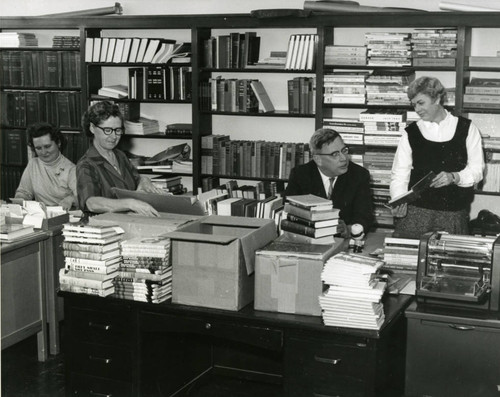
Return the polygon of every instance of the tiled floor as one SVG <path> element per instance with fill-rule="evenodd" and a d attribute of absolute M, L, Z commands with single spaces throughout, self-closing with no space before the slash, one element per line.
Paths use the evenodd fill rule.
<path fill-rule="evenodd" d="M 32 336 L 14 345 L 1 351 L 1 368 L 2 372 L 1 385 L 1 397 L 64 397 L 64 374 L 63 353 L 56 356 L 49 356 L 48 360 L 44 362 L 37 362 L 37 349 L 36 336 Z"/>

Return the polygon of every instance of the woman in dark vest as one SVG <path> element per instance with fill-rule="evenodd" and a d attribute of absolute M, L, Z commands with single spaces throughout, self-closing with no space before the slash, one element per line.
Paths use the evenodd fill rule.
<path fill-rule="evenodd" d="M 392 169 L 390 191 L 392 199 L 405 192 L 430 171 L 434 171 L 436 175 L 431 184 L 431 188 L 423 192 L 417 201 L 399 206 L 392 210 L 395 220 L 395 237 L 419 238 L 423 233 L 430 231 L 446 231 L 453 234 L 467 234 L 470 205 L 473 198 L 473 186 L 483 179 L 484 163 L 480 133 L 475 125 L 469 119 L 454 116 L 443 107 L 446 97 L 445 89 L 438 79 L 424 76 L 413 81 L 408 88 L 408 96 L 420 120 L 409 125 L 403 134 L 397 149 Z"/>

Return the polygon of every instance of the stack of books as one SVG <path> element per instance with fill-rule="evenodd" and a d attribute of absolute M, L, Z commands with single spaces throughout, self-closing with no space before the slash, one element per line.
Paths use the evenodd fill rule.
<path fill-rule="evenodd" d="M 364 125 L 366 125 L 357 118 L 346 118 L 337 117 L 333 118 L 327 118 L 323 119 L 323 128 L 329 128 L 334 130 L 338 132 L 341 136 L 344 142 L 349 145 L 353 144 L 356 145 L 363 145 L 364 141 L 364 132 L 365 130 Z"/>
<path fill-rule="evenodd" d="M 325 66 L 348 65 L 359 65 L 363 66 L 367 64 L 367 48 L 364 46 L 331 45 L 326 45 L 325 48 Z"/>
<path fill-rule="evenodd" d="M 404 273 L 412 275 L 416 275 L 417 271 L 419 245 L 420 241 L 418 239 L 414 239 L 390 237 L 385 237 L 384 242 L 384 269 L 393 271 L 395 273 Z"/>
<path fill-rule="evenodd" d="M 68 224 L 63 225 L 63 251 L 65 258 L 65 267 L 60 270 L 59 276 L 60 288 L 64 291 L 94 295 L 104 297 L 112 294 L 114 290 L 113 280 L 116 275 L 122 259 L 120 252 L 120 242 L 124 231 L 118 226 L 108 226 L 73 224 Z"/>
<path fill-rule="evenodd" d="M 287 196 L 288 201 L 285 205 L 284 210 L 287 215 L 286 219 L 281 219 L 281 230 L 286 234 L 292 234 L 293 240 L 313 244 L 332 244 L 335 242 L 334 235 L 337 234 L 337 228 L 339 220 L 339 209 L 334 208 L 331 200 L 310 194 L 303 195 Z"/>
<path fill-rule="evenodd" d="M 58 35 L 53 37 L 52 49 L 53 48 L 71 49 L 80 50 L 80 37 L 78 36 L 62 36 Z"/>
<path fill-rule="evenodd" d="M 192 124 L 190 123 L 172 123 L 174 124 L 170 124 L 166 125 L 165 132 L 166 135 L 185 135 L 190 137 L 192 134 Z"/>
<path fill-rule="evenodd" d="M 157 134 L 159 131 L 159 124 L 158 120 L 150 119 L 144 117 L 140 117 L 137 121 L 125 120 L 124 123 L 125 129 L 127 134 L 134 135 L 144 135 Z"/>
<path fill-rule="evenodd" d="M 365 82 L 370 72 L 333 72 L 335 73 L 324 75 L 324 104 L 366 104 L 366 89 Z"/>
<path fill-rule="evenodd" d="M 172 270 L 170 262 L 170 239 L 163 236 L 155 237 L 137 237 L 125 240 L 121 243 L 123 260 L 114 283 L 116 297 L 130 300 L 157 303 L 163 302 L 171 297 L 171 286 Z"/>
<path fill-rule="evenodd" d="M 34 228 L 30 225 L 16 224 L 8 224 L 2 223 L 0 226 L 0 241 L 5 242 L 9 242 L 30 234 L 34 232 Z"/>
<path fill-rule="evenodd" d="M 0 47 L 8 47 L 10 48 L 38 46 L 38 40 L 34 33 L 5 32 L 0 32 Z"/>
<path fill-rule="evenodd" d="M 412 69 L 408 69 L 404 70 L 376 70 L 366 79 L 367 105 L 388 105 L 407 106 L 411 104 L 407 95 L 408 86 L 415 78 L 415 71 Z"/>
<path fill-rule="evenodd" d="M 483 108 L 500 108 L 500 79 L 496 78 L 472 78 L 469 84 L 465 87 L 464 102 L 464 106 Z"/>
<path fill-rule="evenodd" d="M 182 176 L 176 176 L 172 177 L 167 177 L 169 178 L 161 177 L 154 177 L 150 179 L 153 185 L 167 192 L 174 194 L 182 194 L 187 192 L 187 188 L 182 184 Z"/>
<path fill-rule="evenodd" d="M 396 147 L 398 145 L 402 132 L 406 126 L 406 112 L 401 110 L 381 109 L 369 109 L 359 114 L 359 121 L 364 123 L 365 130 L 364 139 L 365 145 L 386 146 Z"/>
<path fill-rule="evenodd" d="M 419 67 L 423 66 L 438 67 L 455 67 L 457 51 L 457 29 L 437 29 L 417 29 L 411 34 L 412 52 L 413 66 Z"/>
<path fill-rule="evenodd" d="M 378 279 L 377 275 L 384 262 L 376 259 L 355 254 L 339 253 L 332 257 L 326 262 L 321 275 L 322 281 L 328 286 L 328 290 L 319 298 L 324 324 L 330 326 L 370 329 L 380 329 L 385 319 L 383 307 L 381 300 L 386 288 L 386 283 Z"/>
<path fill-rule="evenodd" d="M 396 67 L 411 66 L 411 52 L 410 33 L 398 32 L 374 32 L 374 33 L 365 33 L 365 42 L 368 49 L 368 65 L 373 66 L 383 66 Z"/>

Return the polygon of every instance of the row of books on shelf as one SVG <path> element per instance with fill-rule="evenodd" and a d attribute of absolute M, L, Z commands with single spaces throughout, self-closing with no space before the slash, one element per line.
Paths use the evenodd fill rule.
<path fill-rule="evenodd" d="M 12 127 L 25 127 L 30 124 L 42 120 L 46 121 L 61 128 L 76 129 L 80 128 L 81 114 L 81 93 L 70 91 L 59 92 L 39 91 L 26 91 L 9 90 L 0 92 L 0 108 L 1 122 L 3 126 Z"/>
<path fill-rule="evenodd" d="M 160 66 L 153 66 L 149 67 L 128 68 L 128 85 L 120 84 L 101 87 L 97 93 L 100 96 L 118 99 L 123 99 L 127 98 L 137 100 L 172 100 L 187 101 L 191 100 L 192 94 L 192 71 L 191 67 L 183 66 L 172 67 Z"/>
<path fill-rule="evenodd" d="M 365 32 L 365 45 L 361 46 L 341 45 L 326 45 L 325 50 L 325 65 L 330 66 L 341 65 L 360 66 L 364 65 L 382 67 L 386 66 L 393 67 L 425 66 L 442 67 L 451 67 L 455 66 L 457 51 L 457 29 L 420 29 L 413 32 Z"/>
<path fill-rule="evenodd" d="M 208 68 L 229 69 L 238 69 L 245 68 L 251 65 L 255 65 L 259 61 L 260 43 L 261 38 L 254 32 L 246 32 L 242 33 L 234 32 L 233 33 L 211 37 L 203 41 L 203 65 Z"/>
<path fill-rule="evenodd" d="M 19 184 L 22 174 L 24 170 L 22 167 L 15 165 L 14 166 L 5 164 L 3 159 L 2 164 L 0 168 L 0 189 L 1 199 L 6 200 L 14 196 Z"/>
<path fill-rule="evenodd" d="M 187 42 L 177 42 L 174 40 L 159 38 L 117 37 L 102 37 L 90 38 L 85 39 L 85 62 L 90 63 L 165 63 L 172 62 L 191 63 L 191 43 Z"/>
<path fill-rule="evenodd" d="M 309 143 L 294 143 L 259 141 L 233 140 L 227 135 L 211 135 L 202 137 L 201 148 L 201 172 L 208 174 L 250 177 L 272 178 L 287 179 L 292 168 L 300 164 L 306 163 L 311 159 Z"/>
<path fill-rule="evenodd" d="M 2 86 L 24 87 L 31 88 L 37 87 L 56 88 L 79 88 L 81 83 L 80 53 L 76 51 L 13 51 L 9 50 L 0 52 L 0 62 L 2 73 Z"/>
<path fill-rule="evenodd" d="M 247 79 L 225 79 L 220 76 L 208 79 L 209 81 L 200 83 L 200 106 L 202 110 L 207 111 L 236 112 L 258 112 L 260 108 L 265 112 L 274 111 L 274 107 L 264 87 L 260 81 Z"/>
<path fill-rule="evenodd" d="M 314 71 L 316 64 L 316 59 L 318 48 L 318 34 L 296 34 L 290 36 L 285 64 L 285 70 L 295 70 Z"/>
<path fill-rule="evenodd" d="M 287 81 L 288 105 L 288 112 L 294 114 L 315 114 L 316 103 L 315 105 L 316 97 L 316 79 L 313 77 L 297 77 Z"/>

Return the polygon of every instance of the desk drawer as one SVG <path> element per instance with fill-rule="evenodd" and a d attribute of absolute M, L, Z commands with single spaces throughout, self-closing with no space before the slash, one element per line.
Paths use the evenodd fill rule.
<path fill-rule="evenodd" d="M 351 397 L 364 395 L 367 379 L 374 370 L 376 365 L 374 352 L 361 342 L 359 346 L 338 344 L 323 340 L 307 340 L 291 338 L 287 340 L 285 352 L 285 371 L 286 387 L 290 396 L 347 396 Z"/>
<path fill-rule="evenodd" d="M 132 316 L 130 312 L 126 311 L 100 311 L 75 308 L 71 313 L 71 328 L 70 332 L 73 338 L 84 341 L 97 343 L 128 346 L 134 335 Z"/>
<path fill-rule="evenodd" d="M 133 357 L 131 351 L 123 348 L 104 345 L 84 343 L 76 343 L 71 349 L 71 368 L 76 372 L 116 379 L 121 380 L 129 380 L 133 375 Z"/>
<path fill-rule="evenodd" d="M 235 322 L 215 320 L 209 318 L 183 317 L 152 313 L 144 313 L 140 322 L 143 329 L 153 332 L 165 332 L 188 333 L 207 336 L 211 336 L 236 342 L 240 342 L 266 349 L 275 350 L 281 350 L 283 345 L 283 334 L 282 330 L 246 324 L 239 322 L 237 318 Z"/>
<path fill-rule="evenodd" d="M 71 384 L 66 386 L 67 390 L 65 395 L 73 395 L 83 397 L 132 397 L 136 395 L 136 392 L 132 383 L 116 381 L 108 379 L 73 373 L 71 375 Z"/>

